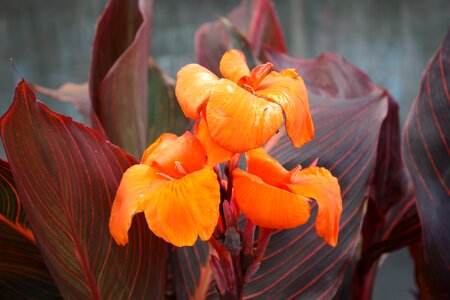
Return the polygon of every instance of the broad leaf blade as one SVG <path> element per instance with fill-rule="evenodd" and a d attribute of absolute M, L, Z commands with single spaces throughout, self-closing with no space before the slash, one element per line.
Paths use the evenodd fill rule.
<path fill-rule="evenodd" d="M 2 138 L 20 198 L 43 257 L 61 292 L 65 298 L 119 299 L 124 298 L 140 299 L 149 298 L 161 299 L 164 294 L 166 267 L 166 244 L 151 234 L 142 218 L 137 218 L 130 230 L 130 243 L 125 247 L 120 247 L 115 244 L 109 233 L 108 226 L 111 205 L 123 172 L 136 161 L 122 150 L 106 141 L 102 135 L 66 117 L 54 113 L 41 103 L 37 102 L 33 93 L 25 82 L 21 81 L 17 88 L 13 104 L 1 121 Z"/>
<path fill-rule="evenodd" d="M 93 53 L 89 85 L 93 108 L 110 140 L 131 153 L 137 157 L 141 155 L 146 146 L 147 114 L 147 65 L 152 7 L 152 0 L 132 0 L 128 1 L 110 0 L 103 14 L 98 22 L 93 48 Z"/>
<path fill-rule="evenodd" d="M 362 240 L 361 253 L 353 274 L 351 290 L 353 299 L 365 299 L 371 295 L 380 259 L 384 253 L 390 252 L 415 243 L 420 239 L 420 224 L 415 203 L 414 190 L 411 179 L 403 163 L 400 145 L 401 141 L 400 137 L 398 105 L 389 95 L 389 107 L 388 114 L 381 128 L 378 146 L 376 163 L 369 194 L 369 200 L 362 230 Z"/>
<path fill-rule="evenodd" d="M 256 57 L 265 62 L 264 48 L 269 47 L 272 51 L 276 51 L 284 53 L 287 53 L 287 49 L 277 14 L 273 3 L 269 0 L 260 0 L 258 1 L 251 1 L 252 7 L 249 8 L 247 3 L 247 12 L 243 15 L 251 15 L 250 22 L 247 29 L 241 28 L 241 31 L 246 33 L 249 42 L 252 46 Z M 247 1 L 243 1 L 244 5 Z"/>
<path fill-rule="evenodd" d="M 27 220 L 17 196 L 15 185 L 10 168 L 7 162 L 0 160 L 0 259 L 0 298 L 5 299 L 57 299 L 61 298 L 57 288 L 42 258 L 35 241 L 33 233 L 29 230 Z"/>
<path fill-rule="evenodd" d="M 290 140 L 284 133 L 267 145 L 269 152 L 287 167 L 291 168 L 298 164 L 308 165 L 318 156 L 320 165 L 326 167 L 339 179 L 343 200 L 343 214 L 341 218 L 339 238 L 336 248 L 332 248 L 316 235 L 314 224 L 315 216 L 305 225 L 292 230 L 276 231 L 272 237 L 265 257 L 260 269 L 246 286 L 245 294 L 247 298 L 272 297 L 311 299 L 327 299 L 334 296 L 342 280 L 346 268 L 352 260 L 362 224 L 365 203 L 374 170 L 381 127 L 388 114 L 389 98 L 381 89 L 376 88 L 362 72 L 335 55 L 330 54 L 308 61 L 289 58 L 282 53 L 268 53 L 269 60 L 278 68 L 295 67 L 300 66 L 299 72 L 304 78 L 309 91 L 311 110 L 316 131 L 316 135 L 313 141 L 299 149 L 294 148 Z M 350 89 L 348 83 L 342 87 L 334 80 L 343 78 L 353 83 L 354 88 Z M 309 65 L 311 77 L 307 74 L 302 74 L 302 70 L 306 69 L 305 65 Z M 316 205 L 312 215 L 316 214 Z"/>
<path fill-rule="evenodd" d="M 12 223 L 10 224 L 18 227 L 18 230 L 22 231 L 29 239 L 34 240 L 34 236 L 29 228 L 29 225 L 27 219 L 17 195 L 16 188 L 9 164 L 1 159 L 0 160 L 0 196 L 1 202 L 0 209 L 0 213 L 5 220 Z"/>
<path fill-rule="evenodd" d="M 148 63 L 148 84 L 149 88 L 148 103 L 148 133 L 147 144 L 149 145 L 155 141 L 161 133 L 170 132 L 177 134 L 181 134 L 185 132 L 188 127 L 188 121 L 182 112 L 175 95 L 175 81 L 165 73 L 150 59 Z"/>
<path fill-rule="evenodd" d="M 416 196 L 418 211 L 422 224 L 423 243 L 425 256 L 423 268 L 425 273 L 424 280 L 427 289 L 420 291 L 422 297 L 429 297 L 435 299 L 448 297 L 450 282 L 450 239 L 448 221 L 450 210 L 449 200 L 450 196 L 450 100 L 450 30 L 443 43 L 428 65 L 423 75 L 419 92 L 410 110 L 405 127 L 403 146 L 405 161 L 411 173 L 416 189 Z"/>
<path fill-rule="evenodd" d="M 212 279 L 212 274 L 209 265 L 209 247 L 208 243 L 198 240 L 193 247 L 186 247 L 176 248 L 170 255 L 173 271 L 173 283 L 176 296 L 177 299 L 205 299 Z"/>

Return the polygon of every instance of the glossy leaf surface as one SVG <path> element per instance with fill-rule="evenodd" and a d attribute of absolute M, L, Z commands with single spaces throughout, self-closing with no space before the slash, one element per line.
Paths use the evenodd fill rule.
<path fill-rule="evenodd" d="M 104 136 L 68 118 L 52 112 L 44 105 L 36 100 L 34 94 L 23 79 L 18 85 L 12 106 L 2 118 L 1 127 L 2 138 L 20 199 L 44 259 L 64 298 L 91 299 L 131 298 L 136 299 L 161 298 L 164 294 L 166 267 L 166 244 L 151 234 L 141 216 L 134 223 L 130 231 L 130 242 L 127 247 L 116 246 L 109 233 L 108 224 L 112 202 L 123 172 L 137 161 L 122 150 L 106 141 Z"/>

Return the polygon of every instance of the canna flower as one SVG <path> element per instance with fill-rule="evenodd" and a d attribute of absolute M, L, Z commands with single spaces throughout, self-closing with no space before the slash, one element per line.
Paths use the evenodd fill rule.
<path fill-rule="evenodd" d="M 312 139 L 314 135 L 314 130 L 309 108 L 307 92 L 303 81 L 294 69 L 287 69 L 280 72 L 271 71 L 272 64 L 268 63 L 260 65 L 251 70 L 247 66 L 245 56 L 239 50 L 229 50 L 223 56 L 220 63 L 220 71 L 224 78 L 220 79 L 214 74 L 205 68 L 197 64 L 188 64 L 177 73 L 176 95 L 182 110 L 188 118 L 196 120 L 203 118 L 207 125 L 211 137 L 214 142 L 228 152 L 237 153 L 243 152 L 260 147 L 266 143 L 281 127 L 285 123 L 287 133 L 295 146 L 299 147 Z"/>
<path fill-rule="evenodd" d="M 210 166 L 230 160 L 234 154 L 234 153 L 228 151 L 223 148 L 216 143 L 212 138 L 210 134 L 209 129 L 207 125 L 204 117 L 202 117 L 200 121 L 195 124 L 194 128 L 194 132 L 196 136 L 199 140 L 203 146 L 207 154 L 207 159 Z"/>
<path fill-rule="evenodd" d="M 173 134 L 162 134 L 145 152 L 140 163 L 131 167 L 125 172 L 121 181 L 113 205 L 109 225 L 111 234 L 118 244 L 125 245 L 128 241 L 128 233 L 134 213 L 144 212 L 149 228 L 153 233 L 176 246 L 190 246 L 194 244 L 198 236 L 205 241 L 211 237 L 219 218 L 220 189 L 216 174 L 211 167 L 207 166 L 206 153 L 198 139 L 189 132 L 185 132 L 180 138 Z"/>
<path fill-rule="evenodd" d="M 292 228 L 305 224 L 310 218 L 310 199 L 315 199 L 318 205 L 318 211 L 316 219 L 316 229 L 317 235 L 323 237 L 328 244 L 334 247 L 337 243 L 339 227 L 339 222 L 342 210 L 342 202 L 338 180 L 326 169 L 321 167 L 313 166 L 303 169 L 299 166 L 289 172 L 280 164 L 261 149 L 255 149 L 246 153 L 247 163 L 247 172 L 239 169 L 234 170 L 232 175 L 236 201 L 243 214 L 255 224 L 262 227 L 283 229 Z"/>

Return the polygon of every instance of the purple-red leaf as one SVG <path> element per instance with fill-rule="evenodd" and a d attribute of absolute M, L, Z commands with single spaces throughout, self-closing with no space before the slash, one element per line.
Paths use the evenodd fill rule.
<path fill-rule="evenodd" d="M 211 22 L 203 24 L 197 31 L 195 37 L 195 42 L 196 58 L 197 62 L 217 74 L 220 74 L 219 69 L 219 62 L 224 52 L 232 48 L 240 48 L 243 46 L 236 43 L 236 38 L 242 35 L 246 37 L 255 58 L 265 61 L 265 55 L 263 50 L 266 46 L 273 50 L 287 53 L 287 50 L 277 15 L 273 3 L 269 0 L 260 0 L 252 1 L 244 0 L 226 17 L 236 28 L 238 32 L 234 32 L 235 30 L 222 21 Z M 248 47 L 246 42 L 244 48 Z"/>
<path fill-rule="evenodd" d="M 140 156 L 145 148 L 147 135 L 147 66 L 152 8 L 152 0 L 132 0 L 128 1 L 110 0 L 103 14 L 98 22 L 93 48 L 93 53 L 89 85 L 91 99 L 94 110 L 110 140 L 131 153 L 136 157 Z"/>
<path fill-rule="evenodd" d="M 187 130 L 189 121 L 186 118 L 181 110 L 175 95 L 175 81 L 165 73 L 150 59 L 148 62 L 148 85 L 149 89 L 148 100 L 148 131 L 147 144 L 150 145 L 158 138 L 161 133 L 170 132 L 177 134 L 182 134 Z"/>
<path fill-rule="evenodd" d="M 343 213 L 341 218 L 338 245 L 333 249 L 316 235 L 314 224 L 317 207 L 313 208 L 311 220 L 305 225 L 291 230 L 275 231 L 271 239 L 265 256 L 259 270 L 246 286 L 245 292 L 246 298 L 271 297 L 311 299 L 333 298 L 342 280 L 346 268 L 353 258 L 363 219 L 365 202 L 367 199 L 375 166 L 381 127 L 389 113 L 389 94 L 378 88 L 359 70 L 336 55 L 328 54 L 315 59 L 305 60 L 290 58 L 279 52 L 269 52 L 267 58 L 279 69 L 300 67 L 299 72 L 304 78 L 308 88 L 312 115 L 316 131 L 314 140 L 299 149 L 294 148 L 289 138 L 283 133 L 267 144 L 269 152 L 289 169 L 298 164 L 308 165 L 318 156 L 320 165 L 328 168 L 339 181 L 343 198 Z"/>
<path fill-rule="evenodd" d="M 362 230 L 362 240 L 361 253 L 353 274 L 352 287 L 352 293 L 353 299 L 370 299 L 380 258 L 384 253 L 394 251 L 420 241 L 420 224 L 415 203 L 414 190 L 409 174 L 403 163 L 401 154 L 398 105 L 389 97 L 389 111 L 380 131 L 375 169 L 370 187 L 369 200 Z"/>
<path fill-rule="evenodd" d="M 420 291 L 421 297 L 436 299 L 448 298 L 450 294 L 450 236 L 449 232 L 450 200 L 450 30 L 443 43 L 428 65 L 423 75 L 419 92 L 410 110 L 404 131 L 403 150 L 406 164 L 410 171 L 415 185 L 418 211 L 422 223 L 423 251 L 424 257 L 422 269 L 424 273 L 422 286 L 427 288 Z"/>
<path fill-rule="evenodd" d="M 167 250 L 165 243 L 151 234 L 142 218 L 138 217 L 130 231 L 130 243 L 125 247 L 116 246 L 109 233 L 108 226 L 111 205 L 123 172 L 137 161 L 122 150 L 106 141 L 102 135 L 66 117 L 56 114 L 35 99 L 35 95 L 25 82 L 21 81 L 17 88 L 13 104 L 1 120 L 1 134 L 16 186 L 18 194 L 43 257 L 64 298 L 89 299 L 119 299 L 126 298 L 137 299 L 162 298 L 164 294 Z"/>
<path fill-rule="evenodd" d="M 176 297 L 176 299 L 205 299 L 209 287 L 212 279 L 212 275 L 209 263 L 209 243 L 198 240 L 193 247 L 183 247 L 174 249 L 170 254 L 170 258 L 173 272 L 173 285 Z"/>
<path fill-rule="evenodd" d="M 27 220 L 19 201 L 10 168 L 7 162 L 0 160 L 0 256 L 0 299 L 35 299 L 39 297 L 47 299 L 52 299 L 61 298 L 57 288 L 47 268 L 37 247 L 33 234 L 29 228 Z"/>

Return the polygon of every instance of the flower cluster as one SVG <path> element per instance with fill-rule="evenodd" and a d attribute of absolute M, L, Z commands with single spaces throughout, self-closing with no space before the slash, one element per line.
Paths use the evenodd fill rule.
<path fill-rule="evenodd" d="M 272 64 L 268 63 L 249 69 L 244 55 L 238 49 L 225 52 L 220 63 L 221 78 L 199 65 L 190 63 L 177 73 L 176 95 L 182 110 L 188 119 L 198 120 L 192 133 L 188 131 L 179 137 L 170 133 L 163 134 L 144 153 L 140 163 L 129 168 L 124 174 L 113 205 L 110 221 L 110 232 L 118 244 L 125 245 L 128 241 L 128 233 L 134 213 L 144 212 L 149 228 L 153 233 L 176 246 L 192 246 L 198 238 L 205 241 L 211 239 L 218 224 L 223 228 L 223 207 L 232 205 L 254 224 L 263 228 L 282 229 L 293 228 L 306 223 L 310 219 L 311 198 L 317 202 L 316 232 L 332 247 L 337 243 L 342 202 L 338 181 L 329 171 L 314 164 L 303 169 L 299 166 L 289 171 L 261 148 L 285 125 L 286 132 L 297 148 L 314 138 L 314 129 L 309 109 L 307 92 L 302 79 L 294 69 L 272 71 Z M 246 158 L 246 171 L 235 166 L 243 152 Z M 229 161 L 225 180 L 218 164 Z M 229 167 L 232 161 L 235 167 Z"/>

